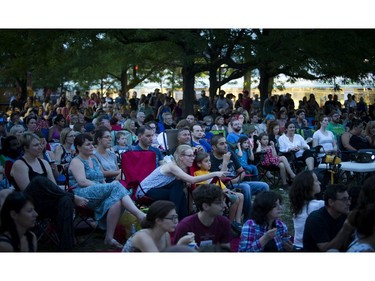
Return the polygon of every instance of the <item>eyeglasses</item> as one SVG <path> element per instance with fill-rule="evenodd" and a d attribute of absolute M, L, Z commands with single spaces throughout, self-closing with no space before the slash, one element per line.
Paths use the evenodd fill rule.
<path fill-rule="evenodd" d="M 195 158 L 195 155 L 193 154 L 190 155 L 184 154 L 181 155 L 191 158 Z"/>
<path fill-rule="evenodd" d="M 164 219 L 170 220 L 173 221 L 178 221 L 178 215 L 174 215 L 170 217 L 165 217 Z"/>
<path fill-rule="evenodd" d="M 351 197 L 345 197 L 341 198 L 337 198 L 336 200 L 340 201 L 344 203 L 349 203 L 351 201 Z"/>
<path fill-rule="evenodd" d="M 156 127 L 154 126 L 150 126 L 151 129 L 156 129 Z"/>

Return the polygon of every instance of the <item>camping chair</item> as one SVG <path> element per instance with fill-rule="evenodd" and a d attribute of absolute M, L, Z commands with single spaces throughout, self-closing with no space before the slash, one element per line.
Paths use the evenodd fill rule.
<path fill-rule="evenodd" d="M 132 192 L 130 196 L 133 201 L 134 201 L 138 208 L 144 208 L 150 206 L 154 200 L 146 195 L 140 198 L 136 198 L 136 194 L 138 187 L 145 194 L 142 188 L 141 183 L 143 179 L 144 179 L 156 169 L 156 154 L 152 151 L 128 151 L 121 154 L 121 176 L 122 180 L 120 180 L 123 186 Z"/>
<path fill-rule="evenodd" d="M 275 187 L 279 185 L 281 180 L 280 173 L 280 169 L 278 166 L 274 165 L 263 165 L 261 164 L 264 159 L 264 157 L 268 157 L 266 152 L 257 152 L 253 154 L 255 159 L 254 161 L 256 166 L 257 166 L 259 174 L 259 181 L 263 181 L 267 183 L 272 187 Z M 268 177 L 267 173 L 271 173 L 272 177 Z"/>
<path fill-rule="evenodd" d="M 73 226 L 75 231 L 75 235 L 77 244 L 84 244 L 93 237 L 94 234 L 97 229 L 98 224 L 95 220 L 95 215 L 93 210 L 87 207 L 75 206 L 74 209 L 74 213 Z M 61 170 L 65 178 L 65 190 L 73 194 L 74 187 L 69 187 L 69 179 L 68 170 L 69 166 L 67 164 L 65 167 L 61 165 Z M 86 234 L 86 236 L 80 240 L 78 237 L 78 233 L 84 235 L 82 234 Z"/>

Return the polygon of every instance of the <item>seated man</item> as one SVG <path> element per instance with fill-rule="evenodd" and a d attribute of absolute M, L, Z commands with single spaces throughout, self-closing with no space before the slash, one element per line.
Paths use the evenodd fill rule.
<path fill-rule="evenodd" d="M 208 153 L 211 152 L 211 146 L 204 138 L 205 133 L 201 126 L 198 124 L 196 124 L 192 126 L 190 131 L 191 133 L 191 143 L 193 147 L 202 147 L 203 151 L 208 152 Z"/>
<path fill-rule="evenodd" d="M 160 165 L 164 164 L 162 152 L 159 149 L 152 146 L 152 143 L 155 131 L 148 125 L 142 125 L 138 130 L 138 144 L 132 148 L 134 149 L 132 150 L 139 151 L 146 150 L 153 151 L 156 155 L 156 168 Z"/>
<path fill-rule="evenodd" d="M 252 195 L 256 195 L 258 193 L 263 190 L 268 191 L 270 186 L 267 183 L 258 181 L 243 181 L 245 174 L 245 170 L 241 165 L 236 155 L 228 151 L 228 146 L 225 138 L 221 135 L 215 135 L 211 140 L 212 151 L 210 156 L 211 162 L 211 172 L 218 171 L 223 171 L 228 172 L 228 176 L 233 178 L 230 185 L 226 187 L 231 189 L 236 188 L 240 189 L 244 196 L 244 205 L 243 209 L 244 217 L 244 221 L 249 220 L 251 209 Z"/>
<path fill-rule="evenodd" d="M 193 198 L 199 212 L 184 218 L 177 225 L 174 237 L 174 245 L 182 237 L 192 231 L 195 235 L 195 241 L 200 248 L 218 244 L 224 244 L 228 247 L 231 239 L 231 224 L 228 218 L 222 216 L 225 208 L 224 195 L 222 189 L 215 184 L 205 184 L 201 185 L 193 191 Z"/>
<path fill-rule="evenodd" d="M 346 251 L 347 247 L 352 239 L 352 235 L 354 232 L 354 228 L 347 222 L 347 215 L 349 214 L 350 198 L 345 185 L 336 184 L 328 187 L 325 192 L 324 196 L 325 206 L 311 213 L 306 220 L 303 238 L 303 250 L 309 252 L 325 252 L 328 250 L 333 249 L 342 251 Z"/>

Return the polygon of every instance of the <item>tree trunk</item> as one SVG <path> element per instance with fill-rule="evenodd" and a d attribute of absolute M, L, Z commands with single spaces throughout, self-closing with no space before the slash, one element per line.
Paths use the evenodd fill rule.
<path fill-rule="evenodd" d="M 183 85 L 183 99 L 182 112 L 182 116 L 185 117 L 190 114 L 194 114 L 193 103 L 195 99 L 194 98 L 195 92 L 194 88 L 195 80 L 195 73 L 193 70 L 193 65 L 189 64 L 185 64 L 182 69 Z"/>
<path fill-rule="evenodd" d="M 212 99 L 216 96 L 218 88 L 219 88 L 219 84 L 217 80 L 217 73 L 216 69 L 214 70 L 210 70 L 209 73 L 209 95 Z"/>
<path fill-rule="evenodd" d="M 121 78 L 120 76 L 121 82 L 121 90 L 120 90 L 123 95 L 125 96 L 127 91 L 128 91 L 127 87 L 128 85 L 128 81 L 127 70 L 125 67 L 121 72 Z"/>
<path fill-rule="evenodd" d="M 260 92 L 261 108 L 263 108 L 263 105 L 265 100 L 272 91 L 273 79 L 265 69 L 263 68 L 264 69 L 259 69 L 260 75 L 260 80 L 258 88 Z"/>

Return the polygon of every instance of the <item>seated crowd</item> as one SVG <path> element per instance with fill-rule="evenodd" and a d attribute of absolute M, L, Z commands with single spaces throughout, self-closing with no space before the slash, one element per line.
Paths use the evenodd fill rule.
<path fill-rule="evenodd" d="M 374 209 L 375 194 L 368 178 L 361 189 L 358 201 L 352 202 L 346 187 L 339 184 L 326 186 L 320 201 L 316 195 L 322 193 L 320 183 L 314 170 L 328 154 L 339 155 L 344 150 L 375 149 L 375 121 L 365 120 L 352 108 L 341 107 L 338 102 L 316 107 L 314 97 L 305 104 L 301 102 L 296 111 L 289 95 L 266 101 L 262 110 L 245 90 L 239 102 L 233 103 L 229 94 L 226 98 L 223 90 L 214 101 L 209 101 L 203 90 L 193 115 L 181 116 L 181 102 L 176 103 L 173 98 L 156 91 L 138 99 L 135 91 L 127 106 L 121 96 L 116 100 L 95 94 L 81 96 L 78 92 L 70 102 L 63 93 L 54 105 L 49 99 L 39 106 L 33 104 L 20 108 L 11 106 L 9 116 L 3 115 L 0 127 L 4 133 L 1 141 L 0 194 L 0 251 L 37 251 L 38 247 L 34 230 L 38 221 L 47 218 L 55 224 L 58 236 L 58 251 L 68 252 L 75 249 L 74 209 L 78 207 L 92 210 L 95 222 L 105 231 L 104 244 L 111 248 L 120 249 L 124 252 L 209 251 L 266 252 L 295 251 L 375 251 Z M 150 151 L 155 154 L 155 170 L 146 176 L 134 191 L 127 189 L 122 180 L 121 155 L 129 151 Z M 116 228 L 125 210 L 137 219 L 142 229 L 133 234 L 125 241 L 118 241 L 115 237 Z M 258 165 L 277 168 L 282 182 L 280 190 L 262 180 Z M 289 192 L 294 234 L 281 219 L 283 198 L 280 193 Z M 150 199 L 146 213 L 137 202 L 143 199 Z M 266 177 L 276 177 L 267 171 Z"/>

